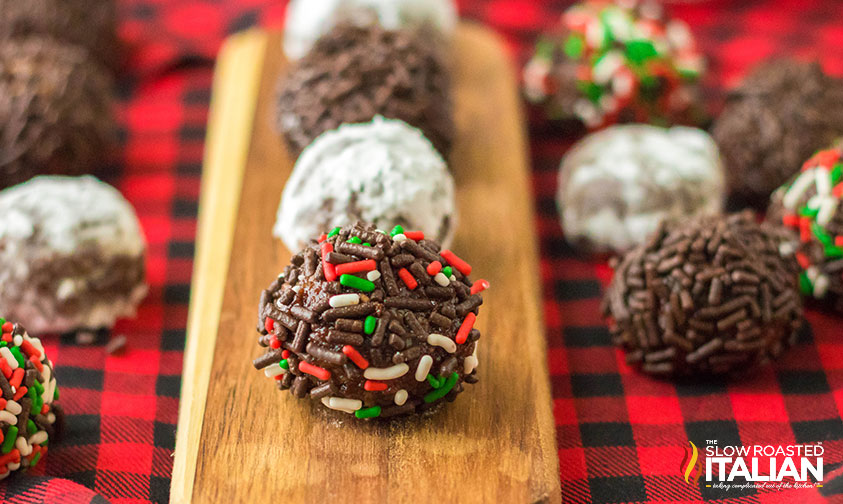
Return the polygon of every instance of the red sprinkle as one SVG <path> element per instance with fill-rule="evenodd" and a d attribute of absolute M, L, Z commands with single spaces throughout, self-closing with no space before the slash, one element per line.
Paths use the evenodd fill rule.
<path fill-rule="evenodd" d="M 801 268 L 806 269 L 810 267 L 811 265 L 810 261 L 807 256 L 803 253 L 801 252 L 797 252 L 796 254 L 796 258 L 801 267 Z"/>
<path fill-rule="evenodd" d="M 832 193 L 834 197 L 839 198 L 843 197 L 843 182 L 839 182 L 832 190 Z"/>
<path fill-rule="evenodd" d="M 42 415 L 46 415 L 49 411 L 50 409 L 49 404 L 45 403 L 42 405 L 41 412 Z"/>
<path fill-rule="evenodd" d="M 26 394 L 28 390 L 26 386 L 22 386 L 18 388 L 13 398 L 16 402 L 17 401 Z"/>
<path fill-rule="evenodd" d="M 326 261 L 326 257 L 328 253 L 333 252 L 333 245 L 329 242 L 322 242 L 321 248 L 323 269 L 324 271 L 326 281 L 331 282 L 335 281 L 338 277 L 334 265 Z"/>
<path fill-rule="evenodd" d="M 331 373 L 325 369 L 308 363 L 305 361 L 300 361 L 298 366 L 300 371 L 310 374 L 321 380 L 326 381 L 330 379 Z"/>
<path fill-rule="evenodd" d="M 806 217 L 802 217 L 800 220 L 800 240 L 803 242 L 807 242 L 811 241 L 811 232 L 810 228 L 811 222 L 810 218 Z"/>
<path fill-rule="evenodd" d="M 843 247 L 843 236 L 837 236 L 835 239 L 835 245 L 839 247 Z"/>
<path fill-rule="evenodd" d="M 2 334 L 2 340 L 8 343 L 12 343 L 13 342 L 13 338 L 11 333 L 6 333 Z"/>
<path fill-rule="evenodd" d="M 287 359 L 290 355 L 290 351 L 286 349 L 282 351 L 282 359 Z"/>
<path fill-rule="evenodd" d="M 424 239 L 424 233 L 421 231 L 405 231 L 404 234 L 407 238 L 415 241 L 419 241 Z"/>
<path fill-rule="evenodd" d="M 268 333 L 272 333 L 274 328 L 275 321 L 269 317 L 268 316 L 265 320 L 265 329 Z"/>
<path fill-rule="evenodd" d="M 281 347 L 281 343 L 278 339 L 276 335 L 273 335 L 270 340 L 270 347 L 274 349 L 277 349 Z"/>
<path fill-rule="evenodd" d="M 38 371 L 38 372 L 42 373 L 43 371 L 43 365 L 40 360 L 40 357 L 38 357 L 34 355 L 31 355 L 29 359 L 33 364 Z"/>
<path fill-rule="evenodd" d="M 40 358 L 41 356 L 40 351 L 35 348 L 28 340 L 24 339 L 21 344 L 20 347 L 24 354 L 28 356 L 34 355 Z"/>
<path fill-rule="evenodd" d="M 15 369 L 10 380 L 9 379 L 9 384 L 14 387 L 19 387 L 23 379 L 24 375 L 24 369 L 20 367 Z"/>
<path fill-rule="evenodd" d="M 327 238 L 327 233 L 324 233 L 319 237 L 318 242 L 320 243 L 324 242 Z"/>
<path fill-rule="evenodd" d="M 783 225 L 790 227 L 798 227 L 799 223 L 799 219 L 797 215 L 793 214 L 785 214 L 782 219 Z"/>
<path fill-rule="evenodd" d="M 3 374 L 6 379 L 10 378 L 12 374 L 12 370 L 8 363 L 7 363 L 5 359 L 0 359 L 0 370 Z"/>
<path fill-rule="evenodd" d="M 366 370 L 369 366 L 369 362 L 353 347 L 349 345 L 344 345 L 341 351 L 360 368 Z"/>
<path fill-rule="evenodd" d="M 335 268 L 336 275 L 350 274 L 367 271 L 371 271 L 376 269 L 377 265 L 375 261 L 371 259 L 363 260 L 336 265 Z"/>
<path fill-rule="evenodd" d="M 7 464 L 11 462 L 16 463 L 20 462 L 20 451 L 16 448 L 7 454 L 0 456 L 0 466 L 5 468 Z"/>
<path fill-rule="evenodd" d="M 7 399 L 0 398 L 0 410 L 1 410 L 5 409 L 7 401 L 5 400 Z M 0 442 L 2 442 L 1 440 Z"/>
<path fill-rule="evenodd" d="M 475 294 L 483 291 L 489 288 L 491 284 L 487 280 L 483 279 L 478 279 L 472 286 L 470 292 L 471 294 Z"/>
<path fill-rule="evenodd" d="M 467 339 L 469 332 L 471 331 L 476 320 L 476 315 L 473 313 L 469 313 L 465 318 L 458 331 L 456 335 L 455 340 L 457 344 L 464 344 Z"/>
<path fill-rule="evenodd" d="M 472 267 L 467 263 L 457 256 L 451 251 L 448 249 L 444 249 L 440 254 L 449 264 L 455 268 L 464 275 L 468 275 L 472 272 Z"/>
<path fill-rule="evenodd" d="M 840 159 L 840 155 L 837 149 L 830 149 L 819 152 L 812 158 L 817 164 L 821 166 L 830 167 L 836 163 Z"/>
<path fill-rule="evenodd" d="M 0 328 L 4 333 L 10 333 L 14 329 L 14 325 L 10 322 L 6 321 Z"/>
<path fill-rule="evenodd" d="M 427 266 L 427 270 L 426 270 L 429 275 L 434 276 L 441 271 L 443 266 L 442 266 L 441 262 L 437 261 L 433 261 Z"/>
<path fill-rule="evenodd" d="M 364 384 L 364 390 L 369 391 L 383 391 L 387 389 L 387 384 L 382 382 L 370 380 L 366 380 Z"/>
<path fill-rule="evenodd" d="M 405 268 L 401 268 L 398 272 L 398 275 L 405 284 L 410 290 L 414 290 L 417 287 L 418 283 L 409 271 Z"/>

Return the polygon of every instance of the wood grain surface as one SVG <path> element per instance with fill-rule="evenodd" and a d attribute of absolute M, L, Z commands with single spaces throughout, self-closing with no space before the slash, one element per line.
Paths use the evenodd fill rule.
<path fill-rule="evenodd" d="M 483 27 L 461 24 L 453 47 L 458 136 L 450 162 L 457 181 L 460 222 L 453 249 L 473 265 L 475 278 L 484 277 L 492 283 L 480 312 L 479 383 L 468 387 L 455 401 L 429 417 L 368 422 L 337 420 L 321 412 L 321 407 L 279 391 L 250 361 L 261 353 L 254 328 L 259 294 L 283 268 L 292 254 L 270 235 L 279 198 L 293 163 L 269 123 L 277 77 L 286 69 L 279 34 L 255 32 L 230 45 L 221 53 L 214 93 L 211 131 L 227 131 L 209 138 L 204 178 L 218 183 L 203 185 L 203 191 L 216 191 L 222 195 L 203 194 L 194 285 L 171 502 L 386 502 L 413 503 L 502 502 L 556 502 L 560 500 L 557 457 L 540 306 L 537 251 L 522 115 L 514 73 L 499 41 Z M 243 45 L 262 56 L 256 107 L 248 72 L 228 60 L 248 60 Z M 243 169 L 218 160 L 237 158 L 224 151 L 239 144 L 238 135 L 250 139 Z M 231 128 L 237 119 L 216 111 L 223 109 L 235 114 L 254 109 L 252 127 Z M 219 247 L 230 247 L 230 253 L 217 253 L 219 262 L 198 259 Z M 222 283 L 221 309 L 213 313 L 219 289 L 196 288 L 200 281 L 209 287 Z M 224 104 L 239 92 L 243 108 Z M 230 211 L 233 228 L 222 216 Z"/>

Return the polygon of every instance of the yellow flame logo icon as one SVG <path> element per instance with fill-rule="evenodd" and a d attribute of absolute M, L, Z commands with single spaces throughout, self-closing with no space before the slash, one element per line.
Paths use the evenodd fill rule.
<path fill-rule="evenodd" d="M 685 482 L 696 486 L 701 475 L 701 462 L 699 459 L 699 453 L 698 449 L 693 442 L 689 441 L 690 448 L 685 446 L 685 453 L 682 461 L 680 464 L 680 473 L 683 477 Z"/>

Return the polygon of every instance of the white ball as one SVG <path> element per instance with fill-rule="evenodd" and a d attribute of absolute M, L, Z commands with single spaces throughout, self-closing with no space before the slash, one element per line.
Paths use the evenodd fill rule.
<path fill-rule="evenodd" d="M 353 22 L 368 23 L 375 20 L 386 29 L 395 30 L 410 26 L 428 25 L 447 37 L 451 37 L 459 18 L 454 0 L 291 0 L 287 6 L 284 39 L 284 48 L 288 58 L 295 60 L 305 55 L 316 40 L 329 31 L 340 19 Z"/>
<path fill-rule="evenodd" d="M 390 120 L 379 116 L 369 123 L 344 125 L 321 135 L 302 152 L 284 189 L 273 232 L 293 251 L 299 251 L 312 239 L 336 226 L 351 224 L 359 220 L 375 224 L 379 229 L 388 230 L 398 223 L 408 230 L 419 230 L 446 246 L 450 243 L 456 224 L 455 192 L 453 179 L 443 159 L 420 131 L 399 120 Z"/>
<path fill-rule="evenodd" d="M 557 201 L 566 238 L 573 244 L 582 244 L 596 252 L 623 252 L 645 241 L 663 219 L 677 219 L 702 214 L 714 214 L 722 212 L 725 196 L 724 171 L 716 144 L 705 131 L 686 127 L 664 128 L 640 124 L 610 127 L 587 136 L 575 145 L 563 159 L 559 175 Z"/>

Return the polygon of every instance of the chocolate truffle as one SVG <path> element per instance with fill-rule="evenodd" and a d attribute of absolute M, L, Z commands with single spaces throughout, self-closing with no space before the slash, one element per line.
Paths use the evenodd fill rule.
<path fill-rule="evenodd" d="M 317 138 L 300 156 L 284 189 L 273 233 L 284 241 L 290 250 L 299 250 L 324 230 L 336 225 L 352 224 L 358 220 L 371 222 L 385 230 L 399 224 L 409 229 L 417 229 L 448 246 L 456 225 L 456 210 L 454 181 L 442 158 L 420 132 L 403 122 L 376 117 L 371 123 L 344 125 Z"/>
<path fill-rule="evenodd" d="M 24 323 L 33 333 L 66 332 L 81 329 L 111 328 L 117 318 L 134 315 L 136 306 L 145 295 L 145 241 L 133 208 L 116 189 L 90 176 L 76 177 L 42 176 L 20 185 L 0 191 L 0 284 L 0 312 Z"/>
<path fill-rule="evenodd" d="M 549 118 L 581 122 L 590 130 L 617 122 L 648 122 L 660 125 L 700 123 L 703 115 L 699 102 L 698 83 L 705 66 L 688 26 L 680 20 L 667 18 L 658 2 L 651 1 L 609 2 L 602 0 L 589 0 L 574 5 L 565 11 L 555 32 L 540 38 L 533 57 L 524 69 L 525 94 L 529 100 L 542 106 Z"/>
<path fill-rule="evenodd" d="M 796 256 L 802 269 L 800 277 L 800 287 L 803 294 L 825 301 L 838 311 L 843 312 L 843 208 L 840 203 L 843 192 L 843 143 L 836 147 L 818 152 L 803 164 L 801 172 L 773 193 L 767 218 L 775 225 L 782 225 L 793 230 L 792 248 L 796 249 Z"/>
<path fill-rule="evenodd" d="M 53 365 L 48 357 L 40 340 L 30 336 L 20 324 L 10 322 L 0 317 L 3 344 L 0 348 L 0 397 L 5 406 L 0 412 L 0 431 L 2 438 L 0 445 L 0 479 L 6 478 L 13 472 L 35 466 L 47 454 L 48 444 L 59 437 L 63 421 L 62 411 L 56 401 L 59 396 Z"/>
<path fill-rule="evenodd" d="M 798 171 L 801 164 L 817 150 L 832 144 L 836 137 L 843 134 L 843 83 L 826 75 L 818 64 L 781 60 L 775 60 L 759 66 L 736 90 L 729 94 L 726 105 L 713 128 L 713 135 L 719 146 L 727 169 L 727 185 L 736 202 L 745 203 L 763 209 L 769 201 L 770 194 Z"/>
<path fill-rule="evenodd" d="M 421 412 L 445 401 L 451 401 L 463 390 L 463 383 L 476 383 L 478 329 L 473 327 L 482 301 L 480 292 L 489 286 L 483 279 L 473 283 L 468 279 L 472 267 L 449 250 L 441 250 L 438 244 L 420 232 L 394 228 L 389 235 L 369 224 L 357 223 L 332 230 L 297 253 L 281 275 L 262 293 L 258 317 L 259 342 L 267 351 L 252 362 L 283 389 L 289 389 L 294 396 L 318 401 L 328 408 L 350 414 L 358 418 L 387 417 Z"/>
<path fill-rule="evenodd" d="M 615 265 L 615 274 L 606 294 L 603 310 L 608 319 L 613 341 L 626 351 L 627 361 L 652 374 L 671 375 L 719 374 L 745 369 L 778 356 L 794 339 L 802 321 L 802 308 L 794 258 L 780 255 L 780 247 L 786 238 L 781 229 L 756 223 L 752 214 L 744 213 L 723 217 L 702 217 L 671 225 L 662 225 L 645 244 L 632 250 Z"/>
<path fill-rule="evenodd" d="M 83 47 L 91 53 L 100 63 L 110 66 L 116 65 L 118 57 L 117 22 L 117 9 L 115 0 L 0 0 L 0 39 L 4 39 L 31 36 L 50 36 L 58 40 Z"/>
<path fill-rule="evenodd" d="M 342 23 L 318 41 L 310 53 L 293 66 L 288 74 L 282 78 L 277 103 L 276 125 L 285 137 L 292 152 L 296 155 L 323 132 L 334 129 L 345 123 L 358 123 L 370 121 L 376 115 L 402 120 L 422 130 L 444 157 L 449 155 L 454 133 L 449 75 L 438 46 L 431 43 L 425 32 L 411 30 L 389 31 L 375 25 L 364 27 Z"/>
<path fill-rule="evenodd" d="M 457 8 L 453 0 L 320 0 L 316 2 L 312 0 L 291 0 L 287 6 L 284 33 L 284 49 L 287 57 L 293 60 L 303 57 L 320 37 L 326 34 L 339 22 L 350 22 L 360 24 L 376 23 L 389 30 L 424 27 L 445 39 L 452 35 L 458 20 Z"/>
<path fill-rule="evenodd" d="M 643 242 L 663 219 L 675 220 L 702 214 L 720 214 L 724 201 L 724 176 L 716 145 L 706 132 L 698 129 L 685 127 L 664 128 L 646 125 L 613 126 L 585 137 L 567 153 L 561 164 L 557 201 L 566 238 L 572 243 L 597 252 L 623 252 Z"/>
<path fill-rule="evenodd" d="M 107 71 L 92 60 L 84 49 L 75 46 L 65 45 L 52 38 L 32 38 L 8 40 L 0 45 L 0 187 L 7 187 L 27 180 L 36 174 L 77 174 L 91 172 L 101 161 L 114 135 L 114 123 L 111 115 L 112 93 L 111 82 Z"/>

